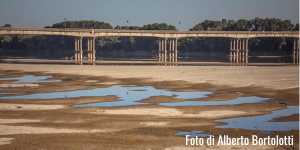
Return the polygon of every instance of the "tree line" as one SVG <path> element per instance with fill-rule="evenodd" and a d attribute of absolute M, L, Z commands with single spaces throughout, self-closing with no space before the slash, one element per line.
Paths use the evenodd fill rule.
<path fill-rule="evenodd" d="M 190 31 L 299 31 L 299 22 L 295 25 L 289 20 L 282 20 L 274 18 L 257 18 L 249 20 L 241 19 L 236 21 L 223 19 L 219 21 L 206 20 L 194 26 Z M 74 50 L 74 38 L 66 36 L 38 35 L 0 35 L 0 49 L 14 49 L 33 52 L 37 51 Z M 158 38 L 150 37 L 96 37 L 96 50 L 99 51 L 107 52 L 115 50 L 118 51 L 152 51 L 158 49 Z M 118 29 L 141 30 L 177 30 L 175 26 L 164 23 L 158 23 L 148 24 L 141 27 L 137 26 L 119 26 L 113 27 L 108 23 L 90 20 L 84 20 L 82 21 L 67 21 L 56 23 L 51 26 L 47 26 L 44 28 L 71 28 L 94 29 Z M 200 52 L 205 51 L 209 52 L 214 51 L 229 51 L 229 38 L 207 38 L 199 37 L 197 38 L 180 38 L 178 41 L 178 50 L 182 52 Z M 291 51 L 292 47 L 293 39 L 289 38 L 253 38 L 249 40 L 249 50 L 266 51 Z M 11 24 L 5 24 L 4 27 L 11 27 Z M 84 48 L 86 48 L 86 41 L 84 41 Z"/>
<path fill-rule="evenodd" d="M 258 18 L 254 18 L 256 19 L 249 20 L 241 19 L 236 21 L 232 20 L 230 20 L 222 19 L 222 21 L 218 21 L 206 20 L 196 25 L 192 28 L 191 27 L 190 31 L 194 30 L 201 31 L 299 31 L 299 23 L 295 24 L 297 25 L 292 24 L 290 20 L 284 20 L 273 18 L 264 18 L 266 19 Z"/>

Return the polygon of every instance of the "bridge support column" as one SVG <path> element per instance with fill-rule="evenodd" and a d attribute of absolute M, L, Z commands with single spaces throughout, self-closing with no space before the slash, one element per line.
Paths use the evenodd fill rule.
<path fill-rule="evenodd" d="M 229 55 L 230 59 L 229 57 L 230 62 L 232 62 L 232 39 L 230 39 L 230 44 L 229 48 L 230 46 L 229 51 Z"/>
<path fill-rule="evenodd" d="M 236 48 L 236 63 L 239 63 L 239 52 L 240 48 L 239 50 L 240 46 L 240 40 L 238 39 L 236 39 L 236 45 L 237 43 Z"/>
<path fill-rule="evenodd" d="M 169 62 L 173 61 L 172 60 L 172 39 L 169 39 L 169 51 L 167 52 L 169 52 L 168 56 L 169 54 Z"/>
<path fill-rule="evenodd" d="M 172 62 L 175 62 L 175 40 L 173 38 L 172 43 Z"/>
<path fill-rule="evenodd" d="M 243 65 L 248 63 L 248 39 L 242 39 L 236 38 L 238 39 L 230 39 L 230 51 L 229 49 L 230 55 L 229 53 L 230 59 L 230 63 L 234 63 L 237 64 L 242 63 Z"/>
<path fill-rule="evenodd" d="M 178 51 L 177 47 L 178 39 L 177 37 L 175 40 L 175 52 L 174 50 L 175 54 L 175 62 L 177 62 L 177 58 L 178 54 L 177 55 Z"/>
<path fill-rule="evenodd" d="M 243 62 L 242 61 L 242 42 L 243 40 L 242 39 L 238 39 L 239 43 L 238 50 L 238 55 L 239 63 Z"/>
<path fill-rule="evenodd" d="M 83 60 L 83 56 L 82 43 L 82 39 L 84 38 L 80 37 L 79 40 L 79 46 L 80 56 L 79 54 L 80 58 L 80 62 L 81 61 Z"/>
<path fill-rule="evenodd" d="M 162 41 L 163 40 L 159 39 L 159 43 L 158 56 L 159 61 L 163 61 L 160 59 L 162 59 L 162 55 L 161 51 Z"/>
<path fill-rule="evenodd" d="M 235 64 L 236 60 L 236 39 L 234 39 L 233 42 L 233 61 Z"/>
<path fill-rule="evenodd" d="M 244 42 L 245 46 L 244 44 L 244 52 L 243 56 L 244 58 L 243 62 L 246 63 L 247 66 L 248 60 L 248 55 L 247 57 L 248 53 L 247 55 L 248 51 L 248 39 L 245 39 Z"/>
<path fill-rule="evenodd" d="M 161 52 L 160 50 L 161 56 L 161 61 L 164 62 L 165 61 L 165 57 L 166 57 L 164 52 L 165 50 L 165 40 L 164 39 L 160 39 L 161 41 Z"/>
<path fill-rule="evenodd" d="M 160 38 L 159 41 L 158 58 L 159 62 L 168 62 L 166 61 L 173 62 L 177 62 L 177 55 L 178 51 L 177 48 L 177 44 L 178 38 L 171 39 L 165 38 Z M 169 42 L 168 44 L 166 43 Z"/>
<path fill-rule="evenodd" d="M 79 38 L 75 37 L 75 45 L 74 49 L 75 47 L 74 60 L 78 60 L 78 39 Z"/>
<path fill-rule="evenodd" d="M 89 61 L 91 59 L 90 46 L 90 38 L 87 38 L 87 57 Z"/>
<path fill-rule="evenodd" d="M 158 59 L 159 61 L 164 62 L 168 62 L 166 61 L 173 62 L 177 62 L 177 55 L 178 51 L 177 48 L 177 44 L 178 38 L 169 39 L 167 38 L 163 38 L 159 39 Z"/>
<path fill-rule="evenodd" d="M 171 62 L 175 62 L 175 58 L 174 60 L 175 56 L 175 39 L 169 39 L 169 61 Z"/>
<path fill-rule="evenodd" d="M 230 39 L 230 48 L 229 52 L 230 60 L 230 64 L 233 60 L 233 39 Z"/>
<path fill-rule="evenodd" d="M 240 57 L 240 61 L 242 64 L 243 65 L 247 65 L 248 61 L 248 50 L 249 52 L 248 47 L 248 38 L 244 38 L 246 39 L 240 39 L 241 42 L 239 43 L 241 44 L 240 47 L 240 52 L 241 50 Z"/>
<path fill-rule="evenodd" d="M 295 65 L 299 65 L 299 38 L 294 38 L 293 53 L 293 62 Z"/>
<path fill-rule="evenodd" d="M 95 52 L 96 54 L 95 47 L 95 39 L 93 36 L 92 38 L 88 38 L 88 42 L 87 46 L 88 44 L 87 54 L 88 60 L 93 61 L 95 61 Z"/>
<path fill-rule="evenodd" d="M 83 54 L 82 47 L 82 37 L 75 37 L 75 52 L 74 59 L 78 61 L 82 61 L 82 52 Z"/>
<path fill-rule="evenodd" d="M 240 41 L 241 46 L 240 44 L 240 62 L 243 63 L 244 63 L 245 58 L 244 60 L 245 50 L 245 41 L 246 40 L 242 39 Z"/>
<path fill-rule="evenodd" d="M 93 61 L 97 60 L 96 59 L 96 55 L 95 42 L 95 36 L 92 41 L 93 41 L 93 46 L 92 44 L 93 48 L 93 52 L 92 50 L 93 56 Z"/>
<path fill-rule="evenodd" d="M 249 39 L 246 39 L 246 45 L 245 43 L 246 48 L 245 51 L 246 49 L 245 53 L 246 52 L 245 56 L 248 57 L 249 46 L 248 45 L 249 41 L 248 43 Z"/>
<path fill-rule="evenodd" d="M 167 60 L 167 38 L 165 38 L 164 41 L 164 50 L 163 48 L 164 54 L 164 62 L 168 61 Z"/>

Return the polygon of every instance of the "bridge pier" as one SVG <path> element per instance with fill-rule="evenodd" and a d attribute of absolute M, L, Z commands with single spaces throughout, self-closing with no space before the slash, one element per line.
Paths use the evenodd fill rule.
<path fill-rule="evenodd" d="M 172 43 L 172 62 L 175 62 L 175 40 L 173 38 Z"/>
<path fill-rule="evenodd" d="M 176 38 L 175 43 L 175 52 L 174 50 L 175 54 L 175 62 L 177 62 L 177 52 L 178 54 L 177 45 L 178 38 Z"/>
<path fill-rule="evenodd" d="M 172 39 L 170 39 L 169 42 L 169 52 L 168 50 L 169 56 L 169 62 L 173 61 L 172 60 Z"/>
<path fill-rule="evenodd" d="M 237 57 L 238 59 L 238 39 L 230 39 L 230 62 L 233 63 L 237 63 L 238 61 Z"/>
<path fill-rule="evenodd" d="M 163 40 L 159 39 L 159 45 L 158 56 L 159 62 L 162 61 L 162 51 L 161 53 L 162 49 L 162 41 Z"/>
<path fill-rule="evenodd" d="M 165 38 L 161 38 L 160 40 L 159 38 L 159 44 L 158 57 L 160 62 L 168 62 L 166 61 L 173 62 L 177 62 L 177 42 L 178 38 L 172 39 Z M 166 43 L 169 42 L 169 44 Z"/>
<path fill-rule="evenodd" d="M 87 42 L 87 56 L 88 60 L 93 61 L 95 61 L 96 57 L 95 56 L 96 51 L 95 48 L 95 37 L 88 37 L 87 40 L 88 44 Z M 74 60 L 78 61 L 82 61 L 83 59 L 83 51 L 82 47 L 83 47 L 82 41 L 83 37 L 75 37 L 75 51 Z"/>
<path fill-rule="evenodd" d="M 95 47 L 95 37 L 93 37 L 89 38 L 91 37 L 87 38 L 88 42 L 88 47 L 87 52 L 88 60 L 93 61 L 95 61 L 95 52 L 96 54 Z"/>
<path fill-rule="evenodd" d="M 293 51 L 293 62 L 295 65 L 299 65 L 299 38 L 294 38 Z"/>
<path fill-rule="evenodd" d="M 177 48 L 177 46 L 175 46 L 175 41 L 176 40 L 177 42 L 177 39 L 171 39 L 168 41 L 170 42 L 169 47 L 169 62 L 175 62 L 175 58 L 176 60 L 175 55 L 176 51 L 175 53 L 175 47 Z"/>
<path fill-rule="evenodd" d="M 159 39 L 159 61 L 166 62 L 167 58 L 167 38 L 161 38 L 163 39 Z"/>
<path fill-rule="evenodd" d="M 241 39 L 241 46 L 240 44 L 241 48 L 241 54 L 242 60 L 240 61 L 244 64 L 245 62 L 247 65 L 248 61 L 248 50 L 249 52 L 248 47 L 248 39 Z"/>
<path fill-rule="evenodd" d="M 165 38 L 164 41 L 164 48 L 163 46 L 164 50 L 163 48 L 164 58 L 164 62 L 168 61 L 167 60 L 167 38 Z"/>
<path fill-rule="evenodd" d="M 82 53 L 83 55 L 82 46 L 82 39 L 84 38 L 80 37 L 75 37 L 75 52 L 74 59 L 78 61 L 82 61 Z"/>
<path fill-rule="evenodd" d="M 242 65 L 247 65 L 248 61 L 248 39 L 243 39 L 237 38 L 235 39 L 230 39 L 230 48 L 229 53 L 230 59 L 230 63 L 238 64 L 242 63 Z"/>

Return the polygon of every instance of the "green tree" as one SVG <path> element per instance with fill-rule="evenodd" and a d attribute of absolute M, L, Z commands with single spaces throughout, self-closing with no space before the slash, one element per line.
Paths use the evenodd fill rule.
<path fill-rule="evenodd" d="M 9 24 L 6 24 L 2 27 L 13 27 Z"/>
<path fill-rule="evenodd" d="M 298 22 L 295 26 L 294 31 L 299 31 L 299 24 Z"/>

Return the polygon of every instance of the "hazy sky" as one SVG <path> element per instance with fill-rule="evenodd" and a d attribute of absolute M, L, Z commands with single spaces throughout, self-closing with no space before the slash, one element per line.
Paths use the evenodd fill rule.
<path fill-rule="evenodd" d="M 6 24 L 10 24 L 14 27 L 38 27 L 42 28 L 45 26 L 51 25 L 58 22 L 62 22 L 65 18 L 70 21 L 79 20 L 89 20 L 102 21 L 110 24 L 114 27 L 118 25 L 124 26 L 127 25 L 127 20 L 129 20 L 128 26 L 142 26 L 146 24 L 159 23 L 165 23 L 174 25 L 178 28 L 181 21 L 180 30 L 187 30 L 197 24 L 207 19 L 212 20 L 231 19 L 235 20 L 242 19 L 254 19 L 255 17 L 266 18 L 278 18 L 284 20 L 291 20 L 294 24 L 299 22 L 299 0 L 0 0 L 0 26 Z"/>

